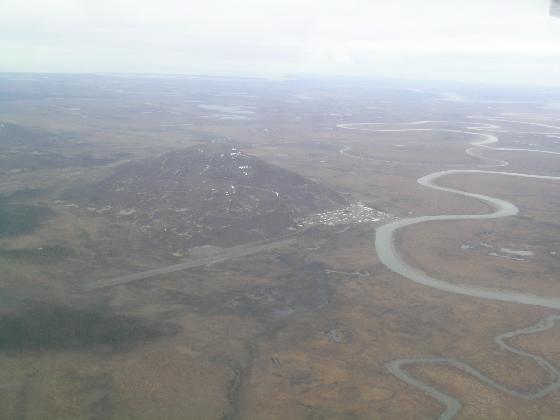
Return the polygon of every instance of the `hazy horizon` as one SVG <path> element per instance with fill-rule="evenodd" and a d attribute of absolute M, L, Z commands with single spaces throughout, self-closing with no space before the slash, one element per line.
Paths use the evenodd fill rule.
<path fill-rule="evenodd" d="M 223 0 L 215 0 L 202 4 L 165 0 L 159 2 L 119 0 L 102 0 L 92 4 L 85 1 L 31 0 L 21 2 L 6 0 L 0 7 L 0 45 L 4 53 L 0 73 L 61 73 L 168 74 L 283 78 L 288 75 L 351 76 L 392 79 L 450 81 L 518 85 L 560 86 L 560 20 L 549 17 L 549 0 L 504 0 L 486 1 L 434 0 L 420 4 L 411 0 L 388 4 L 378 1 L 350 1 L 326 0 L 318 7 L 310 1 L 266 1 L 246 0 L 240 4 L 233 5 Z"/>

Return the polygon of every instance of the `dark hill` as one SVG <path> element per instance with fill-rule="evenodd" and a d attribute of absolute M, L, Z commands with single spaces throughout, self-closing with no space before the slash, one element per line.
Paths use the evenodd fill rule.
<path fill-rule="evenodd" d="M 155 158 L 126 164 L 118 168 L 112 176 L 88 188 L 66 194 L 65 198 L 108 216 L 130 220 L 151 236 L 167 244 L 172 249 L 181 249 L 204 244 L 226 246 L 276 236 L 295 226 L 296 219 L 308 214 L 344 205 L 345 201 L 338 193 L 301 176 L 270 164 L 256 157 L 248 155 L 226 144 L 214 143 L 171 152 Z"/>

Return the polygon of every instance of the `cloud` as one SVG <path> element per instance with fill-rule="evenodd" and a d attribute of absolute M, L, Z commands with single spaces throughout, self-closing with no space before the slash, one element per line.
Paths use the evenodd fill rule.
<path fill-rule="evenodd" d="M 203 2 L 188 0 L 3 0 L 0 4 L 0 47 L 3 53 L 0 71 L 121 72 L 163 72 L 259 75 L 304 72 L 327 74 L 352 74 L 391 77 L 501 81 L 513 83 L 547 83 L 560 85 L 560 21 L 548 16 L 548 0 L 397 0 L 390 2 L 382 0 L 261 0 L 207 0 Z"/>

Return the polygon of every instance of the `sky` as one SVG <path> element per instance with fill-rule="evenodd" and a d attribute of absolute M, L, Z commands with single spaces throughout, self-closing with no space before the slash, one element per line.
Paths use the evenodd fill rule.
<path fill-rule="evenodd" d="M 534 85 L 560 86 L 560 19 L 549 17 L 549 0 L 196 0 L 0 0 L 0 72 L 113 73 L 157 73 L 256 76 L 279 78 L 297 74 L 340 75 Z"/>

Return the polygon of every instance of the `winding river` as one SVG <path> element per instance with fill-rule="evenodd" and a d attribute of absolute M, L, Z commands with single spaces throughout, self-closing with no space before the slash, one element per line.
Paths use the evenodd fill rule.
<path fill-rule="evenodd" d="M 484 214 L 440 215 L 412 217 L 403 219 L 380 226 L 376 229 L 375 248 L 380 261 L 390 270 L 416 283 L 451 293 L 485 299 L 556 309 L 560 309 L 560 298 L 534 295 L 515 291 L 487 288 L 455 283 L 433 277 L 407 264 L 395 248 L 395 234 L 400 229 L 420 223 L 438 221 L 484 220 L 515 216 L 520 211 L 513 203 L 484 195 L 441 186 L 436 181 L 445 176 L 453 174 L 482 174 L 550 180 L 560 180 L 560 177 L 477 169 L 454 169 L 435 172 L 419 178 L 417 182 L 424 187 L 472 198 L 488 204 L 493 211 Z M 503 333 L 495 337 L 494 341 L 501 349 L 530 359 L 549 374 L 549 384 L 535 392 L 522 392 L 502 385 L 488 377 L 483 373 L 463 362 L 447 358 L 416 358 L 398 359 L 387 363 L 388 370 L 399 379 L 425 392 L 445 406 L 444 412 L 439 416 L 439 420 L 450 420 L 461 410 L 461 402 L 452 396 L 414 377 L 405 370 L 406 366 L 427 364 L 447 365 L 466 372 L 491 387 L 512 396 L 525 399 L 538 399 L 560 388 L 560 371 L 542 357 L 508 345 L 505 340 L 516 336 L 545 331 L 553 327 L 556 321 L 560 321 L 560 315 L 552 315 L 536 325 L 526 328 Z M 462 133 L 479 137 L 466 150 L 466 154 L 487 162 L 477 166 L 508 166 L 509 162 L 485 157 L 477 152 L 483 148 L 500 151 L 518 151 L 559 155 L 560 153 L 543 150 L 493 147 L 499 140 L 496 135 L 475 131 L 500 129 L 498 125 L 488 124 L 482 127 L 467 127 L 471 131 L 431 128 L 371 129 L 363 127 L 383 124 L 381 123 L 338 124 L 340 128 L 379 132 L 431 131 Z M 443 123 L 443 121 L 419 121 L 403 124 L 408 126 L 435 123 Z M 348 146 L 340 152 L 354 158 L 362 158 L 348 153 Z M 547 128 L 560 129 L 560 127 L 547 125 Z"/>

